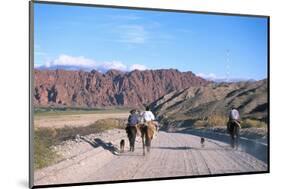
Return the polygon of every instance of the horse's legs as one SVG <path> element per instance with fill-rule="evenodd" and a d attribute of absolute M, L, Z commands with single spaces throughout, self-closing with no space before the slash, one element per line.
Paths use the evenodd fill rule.
<path fill-rule="evenodd" d="M 134 140 L 133 136 L 130 140 L 130 151 L 133 152 L 134 150 Z"/>
<path fill-rule="evenodd" d="M 235 125 L 232 124 L 234 123 L 229 123 L 228 128 L 228 129 L 230 136 L 230 144 L 233 149 L 235 146 Z"/>
<path fill-rule="evenodd" d="M 134 152 L 135 141 L 136 137 L 136 133 L 134 131 L 134 134 L 132 138 L 132 152 Z"/>
<path fill-rule="evenodd" d="M 233 130 L 230 134 L 230 144 L 233 149 L 234 147 L 234 143 L 235 137 L 234 136 L 234 132 Z"/>
<path fill-rule="evenodd" d="M 235 145 L 237 150 L 239 145 L 239 141 L 240 135 L 239 137 L 240 132 L 239 134 L 240 130 L 240 129 L 237 125 L 235 131 L 236 138 L 235 143 Z"/>
<path fill-rule="evenodd" d="M 143 155 L 145 155 L 145 146 L 144 135 L 142 133 L 142 137 L 143 151 Z"/>
<path fill-rule="evenodd" d="M 130 151 L 132 152 L 133 151 L 132 138 L 130 140 Z"/>
<path fill-rule="evenodd" d="M 147 142 L 147 152 L 150 152 L 150 146 L 151 148 L 150 143 L 151 141 L 148 139 Z"/>
<path fill-rule="evenodd" d="M 145 143 L 144 139 L 145 135 L 145 130 L 144 129 L 146 128 L 142 127 L 141 130 L 141 135 L 143 147 L 143 155 L 145 155 Z"/>
<path fill-rule="evenodd" d="M 128 136 L 129 140 L 130 150 L 128 151 L 132 151 L 132 141 L 133 135 L 132 128 L 128 128 Z"/>
<path fill-rule="evenodd" d="M 149 137 L 147 133 L 146 134 L 145 139 L 145 143 L 147 148 L 147 152 L 150 152 L 151 140 Z"/>
<path fill-rule="evenodd" d="M 129 143 L 130 147 L 130 151 L 132 151 L 132 141 L 131 143 L 132 138 L 130 136 Z"/>

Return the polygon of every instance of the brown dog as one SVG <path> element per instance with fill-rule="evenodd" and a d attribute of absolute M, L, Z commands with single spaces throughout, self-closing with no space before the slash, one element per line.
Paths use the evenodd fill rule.
<path fill-rule="evenodd" d="M 123 138 L 120 142 L 120 152 L 123 153 L 124 151 L 125 144 L 125 140 Z"/>

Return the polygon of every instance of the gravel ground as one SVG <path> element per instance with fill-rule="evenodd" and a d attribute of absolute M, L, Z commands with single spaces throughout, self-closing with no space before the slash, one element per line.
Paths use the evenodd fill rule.
<path fill-rule="evenodd" d="M 200 137 L 184 133 L 169 133 L 160 131 L 152 142 L 152 148 L 150 153 L 145 156 L 142 155 L 142 146 L 140 137 L 137 137 L 136 148 L 135 152 L 129 152 L 128 141 L 124 130 L 115 129 L 103 133 L 90 135 L 83 137 L 79 137 L 75 140 L 66 142 L 55 148 L 64 158 L 57 164 L 35 171 L 35 185 L 55 184 L 89 182 L 136 179 L 171 177 L 183 176 L 200 175 L 208 175 L 226 173 L 267 171 L 267 164 L 259 160 L 240 149 L 236 150 L 230 148 L 228 144 L 214 140 L 206 139 L 204 148 L 200 143 Z M 119 153 L 119 143 L 121 139 L 126 139 L 125 153 Z"/>

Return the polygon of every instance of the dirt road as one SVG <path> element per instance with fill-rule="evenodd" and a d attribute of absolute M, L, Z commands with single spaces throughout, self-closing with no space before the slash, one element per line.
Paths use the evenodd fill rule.
<path fill-rule="evenodd" d="M 139 138 L 136 144 L 137 147 L 134 153 L 128 151 L 128 143 L 126 139 L 126 152 L 121 154 L 116 152 L 116 148 L 121 138 L 126 138 L 124 131 L 117 131 L 118 134 L 110 133 L 111 138 L 106 139 L 96 138 L 95 141 L 90 138 L 84 140 L 78 144 L 82 148 L 83 145 L 85 149 L 83 153 L 80 151 L 77 155 L 57 164 L 35 172 L 35 185 L 49 184 L 87 182 L 120 180 L 167 177 L 198 175 L 205 175 L 225 173 L 247 172 L 258 171 L 267 171 L 267 164 L 246 153 L 240 150 L 234 150 L 230 148 L 228 144 L 209 139 L 206 139 L 204 148 L 201 147 L 200 138 L 196 136 L 188 134 L 159 132 L 157 137 L 152 142 L 152 148 L 150 154 L 143 156 L 140 140 Z"/>

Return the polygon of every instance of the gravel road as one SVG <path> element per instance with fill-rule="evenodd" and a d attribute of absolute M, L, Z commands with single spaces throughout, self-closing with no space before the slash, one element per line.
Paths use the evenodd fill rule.
<path fill-rule="evenodd" d="M 152 178 L 170 177 L 199 175 L 206 175 L 226 173 L 267 171 L 267 164 L 251 155 L 239 149 L 234 151 L 228 144 L 214 140 L 206 139 L 204 148 L 200 143 L 200 137 L 188 134 L 180 133 L 169 133 L 160 131 L 157 136 L 152 142 L 151 152 L 145 156 L 142 155 L 141 141 L 138 137 L 135 152 L 128 152 L 128 140 L 126 139 L 126 147 L 124 153 L 118 153 L 118 144 L 121 138 L 127 138 L 124 131 L 117 130 L 110 133 L 110 137 L 104 138 L 101 135 L 95 138 L 86 138 L 76 144 L 72 144 L 72 149 L 80 148 L 78 153 L 52 166 L 39 170 L 35 171 L 35 185 L 89 182 Z"/>

